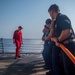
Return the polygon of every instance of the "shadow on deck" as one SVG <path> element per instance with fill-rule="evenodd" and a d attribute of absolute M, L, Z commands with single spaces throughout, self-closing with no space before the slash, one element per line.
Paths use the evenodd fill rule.
<path fill-rule="evenodd" d="M 45 75 L 45 74 L 48 70 L 45 70 L 43 69 L 44 62 L 40 53 L 40 55 L 38 54 L 38 55 L 22 55 L 22 58 L 19 59 L 14 59 L 14 56 L 9 55 L 9 56 L 7 55 L 7 57 L 0 57 L 0 64 L 2 67 L 0 67 L 0 75 Z M 1 63 L 5 63 L 1 65 Z M 3 66 L 2 65 L 3 65 Z"/>

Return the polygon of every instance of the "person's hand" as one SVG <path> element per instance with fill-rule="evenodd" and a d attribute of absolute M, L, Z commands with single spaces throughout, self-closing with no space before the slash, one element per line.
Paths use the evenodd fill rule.
<path fill-rule="evenodd" d="M 55 43 L 57 47 L 61 46 L 59 45 L 61 44 L 57 42 Z"/>
<path fill-rule="evenodd" d="M 22 43 L 23 45 L 23 42 Z"/>
<path fill-rule="evenodd" d="M 45 40 L 48 40 L 48 37 L 45 36 Z"/>
<path fill-rule="evenodd" d="M 60 44 L 61 43 L 57 42 L 57 40 L 55 36 L 55 40 L 52 38 L 51 37 L 51 41 L 54 41 L 55 41 L 56 47 L 57 45 L 59 48 Z"/>
<path fill-rule="evenodd" d="M 13 38 L 13 44 L 15 44 L 15 40 Z"/>
<path fill-rule="evenodd" d="M 54 38 L 56 43 L 56 37 L 52 37 L 51 40 L 52 41 L 54 41 Z"/>
<path fill-rule="evenodd" d="M 53 41 L 52 37 L 51 40 L 52 41 Z"/>
<path fill-rule="evenodd" d="M 13 41 L 13 44 L 15 44 L 15 41 Z"/>
<path fill-rule="evenodd" d="M 42 37 L 42 41 L 46 40 L 45 39 L 45 37 Z"/>

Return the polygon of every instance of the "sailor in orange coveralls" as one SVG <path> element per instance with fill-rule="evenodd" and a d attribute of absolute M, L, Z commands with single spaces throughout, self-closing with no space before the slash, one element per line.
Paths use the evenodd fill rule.
<path fill-rule="evenodd" d="M 22 26 L 17 27 L 19 28 L 14 32 L 13 38 L 13 42 L 16 46 L 16 52 L 15 59 L 20 58 L 20 48 L 23 42 L 22 39 L 22 31 L 21 30 L 23 29 Z"/>

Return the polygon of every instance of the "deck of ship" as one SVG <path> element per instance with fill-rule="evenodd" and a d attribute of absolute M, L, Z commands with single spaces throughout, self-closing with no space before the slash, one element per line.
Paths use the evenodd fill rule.
<path fill-rule="evenodd" d="M 45 75 L 45 74 L 48 70 L 43 69 L 44 62 L 41 54 L 21 54 L 21 58 L 15 59 L 14 58 L 14 54 L 3 54 L 5 55 L 0 54 L 0 75 Z"/>

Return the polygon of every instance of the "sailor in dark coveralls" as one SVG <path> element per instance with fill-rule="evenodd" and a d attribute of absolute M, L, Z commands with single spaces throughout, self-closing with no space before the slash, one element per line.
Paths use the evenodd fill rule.
<path fill-rule="evenodd" d="M 42 53 L 45 64 L 44 69 L 50 69 L 50 61 L 51 63 L 50 58 L 50 40 L 45 40 L 44 37 L 45 39 L 46 35 L 47 37 L 50 32 L 50 28 L 51 20 L 49 19 L 47 19 L 45 23 L 46 23 L 45 27 L 43 33 L 44 31 L 43 37 L 42 35 L 42 39 L 44 42 L 44 48 Z"/>
<path fill-rule="evenodd" d="M 53 57 L 52 60 L 53 58 L 52 62 L 52 66 L 54 74 L 55 75 L 62 75 L 61 72 L 61 67 L 58 65 L 62 64 L 60 65 L 62 66 L 65 73 L 64 75 L 75 75 L 75 68 L 73 63 L 69 58 L 59 47 L 60 43 L 62 43 L 65 47 L 69 49 L 71 53 L 75 56 L 75 38 L 71 23 L 70 19 L 65 15 L 61 14 L 59 9 L 58 5 L 54 4 L 50 6 L 48 10 L 49 14 L 50 14 L 51 18 L 56 20 L 54 27 L 55 33 L 54 31 L 55 35 L 53 35 L 57 38 L 56 41 L 58 42 L 54 43 L 57 45 L 53 47 L 54 49 L 53 48 L 54 53 Z M 59 58 L 61 61 L 62 62 L 59 62 Z"/>

